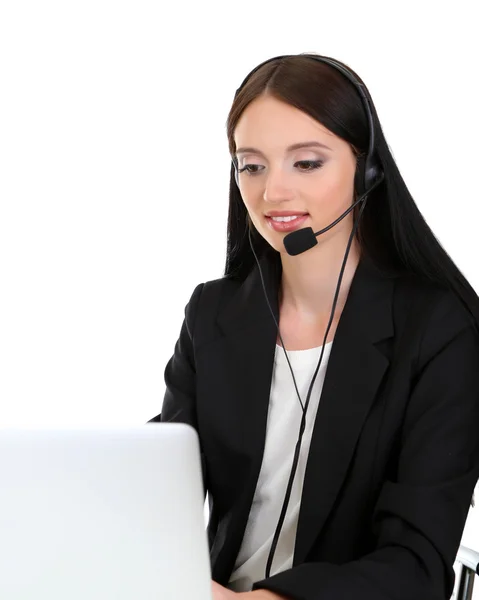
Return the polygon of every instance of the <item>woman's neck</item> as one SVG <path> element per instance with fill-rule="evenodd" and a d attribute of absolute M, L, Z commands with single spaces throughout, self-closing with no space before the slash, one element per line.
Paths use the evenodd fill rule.
<path fill-rule="evenodd" d="M 344 258 L 345 248 L 340 252 L 331 245 L 318 245 L 312 249 L 297 256 L 290 256 L 286 254 L 281 254 L 282 272 L 279 301 L 281 311 L 293 312 L 307 320 L 321 320 L 326 318 L 330 315 L 341 268 Z M 358 242 L 354 240 L 350 250 L 343 275 L 335 314 L 340 313 L 345 304 L 354 275 L 360 259 L 360 250 Z"/>

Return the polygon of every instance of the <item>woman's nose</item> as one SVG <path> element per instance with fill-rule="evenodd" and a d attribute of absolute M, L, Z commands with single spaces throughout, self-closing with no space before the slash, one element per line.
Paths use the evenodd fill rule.
<path fill-rule="evenodd" d="M 263 198 L 265 202 L 276 203 L 286 201 L 292 197 L 292 191 L 288 182 L 288 178 L 286 174 L 278 170 L 269 172 L 266 178 Z"/>

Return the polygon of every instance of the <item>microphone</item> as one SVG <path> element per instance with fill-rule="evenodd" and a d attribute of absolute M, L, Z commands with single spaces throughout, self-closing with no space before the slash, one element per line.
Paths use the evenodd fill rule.
<path fill-rule="evenodd" d="M 290 233 L 284 238 L 283 242 L 288 255 L 295 256 L 308 250 L 318 244 L 316 237 L 319 233 L 315 234 L 310 226 L 306 228 L 303 228 Z"/>
<path fill-rule="evenodd" d="M 357 200 L 337 219 L 327 227 L 315 233 L 311 227 L 302 228 L 288 234 L 283 240 L 284 246 L 288 254 L 292 256 L 298 255 L 314 247 L 318 243 L 317 238 L 318 236 L 332 228 L 353 210 L 362 200 L 367 201 L 367 195 L 382 181 L 383 177 L 379 177 L 374 183 L 375 184 Z"/>

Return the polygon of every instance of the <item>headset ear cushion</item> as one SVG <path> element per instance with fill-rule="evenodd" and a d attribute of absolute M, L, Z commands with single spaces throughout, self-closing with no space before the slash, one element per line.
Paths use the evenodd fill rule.
<path fill-rule="evenodd" d="M 365 183 L 365 159 L 363 155 L 359 155 L 357 159 L 355 176 L 354 179 L 354 186 L 357 197 L 361 196 L 366 190 Z"/>

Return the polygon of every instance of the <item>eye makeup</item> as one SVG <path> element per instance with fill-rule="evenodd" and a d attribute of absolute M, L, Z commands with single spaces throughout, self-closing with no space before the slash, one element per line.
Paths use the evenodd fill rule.
<path fill-rule="evenodd" d="M 305 173 L 309 173 L 318 169 L 321 168 L 325 161 L 317 160 L 302 160 L 298 161 L 294 164 L 295 168 L 298 165 L 305 165 L 309 168 L 299 168 L 298 171 Z M 237 171 L 240 173 L 246 172 L 248 175 L 253 176 L 259 174 L 262 170 L 252 171 L 249 169 L 252 167 L 260 167 L 265 168 L 261 165 L 255 164 L 250 163 L 245 165 Z"/>

